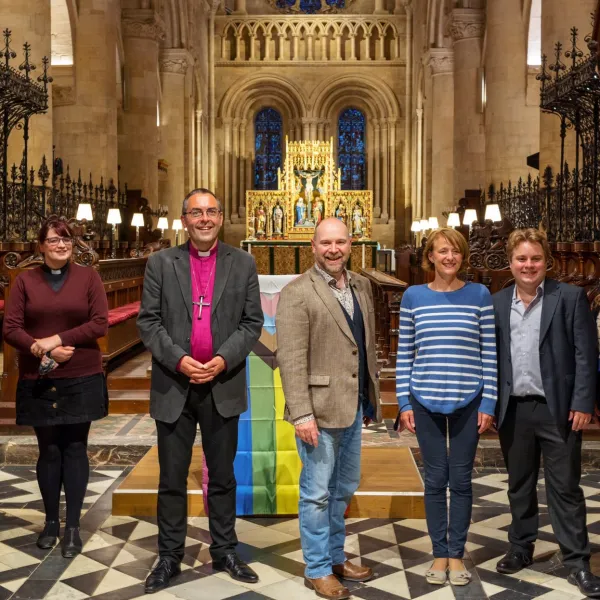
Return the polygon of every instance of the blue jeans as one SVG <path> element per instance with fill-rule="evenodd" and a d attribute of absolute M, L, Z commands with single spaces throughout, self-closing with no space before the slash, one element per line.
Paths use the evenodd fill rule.
<path fill-rule="evenodd" d="M 472 471 L 479 437 L 477 422 L 481 397 L 474 399 L 471 403 L 451 414 L 446 415 L 429 411 L 411 396 L 411 403 L 414 414 L 416 433 L 424 465 L 425 501 L 426 520 L 435 558 L 462 558 L 469 528 L 472 509 Z M 447 492 L 450 487 L 450 510 L 448 519 Z M 447 444 L 447 435 L 449 434 L 449 451 Z"/>
<path fill-rule="evenodd" d="M 303 465 L 300 477 L 299 524 L 303 556 L 306 564 L 305 577 L 313 579 L 320 578 L 332 574 L 332 566 L 344 563 L 346 559 L 344 548 L 346 534 L 344 516 L 347 506 L 358 487 L 360 478 L 362 410 L 359 409 L 354 423 L 349 428 L 319 429 L 318 447 L 314 447 L 296 438 L 298 452 Z"/>

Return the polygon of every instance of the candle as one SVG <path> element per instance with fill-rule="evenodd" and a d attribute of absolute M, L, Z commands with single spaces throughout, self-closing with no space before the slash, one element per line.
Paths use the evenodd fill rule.
<path fill-rule="evenodd" d="M 365 266 L 365 250 L 366 246 L 364 243 L 362 246 L 362 267 L 364 270 Z"/>

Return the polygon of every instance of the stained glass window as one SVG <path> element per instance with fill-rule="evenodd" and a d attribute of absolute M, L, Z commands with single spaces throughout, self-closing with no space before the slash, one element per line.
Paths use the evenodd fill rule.
<path fill-rule="evenodd" d="M 277 169 L 282 166 L 282 121 L 281 116 L 274 108 L 265 108 L 258 113 L 255 120 L 255 157 L 254 190 L 276 190 L 278 185 L 277 178 Z"/>
<path fill-rule="evenodd" d="M 338 165 L 341 171 L 341 190 L 364 190 L 366 186 L 365 119 L 364 115 L 359 109 L 349 108 L 341 113 L 338 124 Z"/>
<path fill-rule="evenodd" d="M 332 7 L 337 9 L 341 9 L 345 8 L 346 4 L 345 0 L 325 0 L 325 6 L 323 6 L 322 0 L 276 0 L 275 4 L 277 8 L 283 9 L 288 11 L 292 9 L 298 10 L 302 13 L 309 14 L 314 14 L 320 12 L 327 7 Z"/>

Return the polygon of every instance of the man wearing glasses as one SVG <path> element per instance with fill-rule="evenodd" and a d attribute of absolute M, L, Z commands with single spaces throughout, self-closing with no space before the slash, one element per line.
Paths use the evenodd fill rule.
<path fill-rule="evenodd" d="M 228 572 L 233 579 L 250 583 L 258 582 L 257 574 L 237 556 L 235 548 L 236 484 L 233 465 L 237 447 L 239 415 L 247 410 L 245 360 L 260 336 L 263 320 L 256 266 L 250 254 L 218 241 L 218 234 L 223 222 L 222 206 L 210 190 L 201 188 L 189 193 L 183 201 L 182 222 L 189 235 L 189 242 L 151 255 L 147 263 L 141 307 L 137 323 L 141 338 L 152 355 L 151 416 L 156 420 L 160 471 L 158 501 L 159 559 L 146 580 L 145 592 L 153 593 L 168 587 L 171 578 L 180 573 L 180 564 L 184 554 L 187 512 L 187 480 L 197 425 L 200 426 L 203 450 L 209 472 L 208 495 L 209 525 L 212 542 L 210 549 L 214 569 Z"/>

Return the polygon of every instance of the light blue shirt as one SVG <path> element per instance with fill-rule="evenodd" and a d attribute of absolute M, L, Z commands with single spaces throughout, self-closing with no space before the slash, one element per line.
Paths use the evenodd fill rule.
<path fill-rule="evenodd" d="M 539 349 L 540 330 L 544 290 L 544 280 L 537 288 L 536 295 L 527 308 L 517 294 L 517 288 L 515 284 L 511 307 L 510 320 L 510 339 L 513 381 L 512 394 L 518 396 L 536 395 L 545 396 L 542 380 L 540 364 Z"/>

